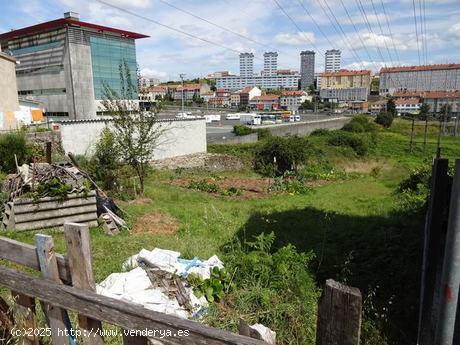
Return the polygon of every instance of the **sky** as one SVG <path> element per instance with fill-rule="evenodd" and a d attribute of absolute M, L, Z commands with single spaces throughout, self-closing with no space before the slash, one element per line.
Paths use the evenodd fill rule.
<path fill-rule="evenodd" d="M 328 49 L 340 49 L 342 53 L 342 67 L 352 69 L 370 69 L 375 71 L 384 66 L 411 65 L 441 63 L 460 63 L 460 0 L 221 0 L 101 0 L 111 5 L 104 4 L 97 0 L 0 0 L 0 33 L 63 17 L 64 12 L 71 10 L 80 13 L 81 20 L 141 33 L 151 37 L 136 40 L 137 58 L 142 75 L 149 77 L 156 77 L 162 80 L 179 80 L 179 73 L 185 73 L 187 78 L 201 77 L 216 71 L 228 70 L 235 74 L 239 72 L 238 52 L 252 52 L 255 56 L 255 72 L 263 68 L 263 52 L 268 51 L 278 51 L 278 68 L 299 70 L 300 60 L 299 54 L 303 50 L 315 50 L 315 72 L 324 71 L 324 52 Z M 415 27 L 413 1 L 415 2 L 418 38 Z M 155 21 L 181 31 L 181 33 L 155 23 Z M 188 35 L 198 36 L 204 40 L 193 38 Z"/>

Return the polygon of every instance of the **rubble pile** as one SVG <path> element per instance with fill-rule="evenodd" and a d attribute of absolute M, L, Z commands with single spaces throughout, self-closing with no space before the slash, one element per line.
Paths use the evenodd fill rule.
<path fill-rule="evenodd" d="M 88 191 L 88 187 L 85 183 L 85 176 L 74 166 L 66 166 L 44 163 L 33 163 L 31 164 L 25 164 L 18 168 L 19 172 L 15 174 L 8 175 L 4 183 L 2 190 L 10 195 L 10 199 L 18 198 L 29 193 L 38 193 L 38 197 L 54 196 L 52 185 L 59 186 L 57 185 L 65 186 L 65 190 L 55 191 L 57 193 L 62 193 L 64 192 L 68 194 L 77 193 Z M 49 189 L 38 187 L 49 185 Z"/>

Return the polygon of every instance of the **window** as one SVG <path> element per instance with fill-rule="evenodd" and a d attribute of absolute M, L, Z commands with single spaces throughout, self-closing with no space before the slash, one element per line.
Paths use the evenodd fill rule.
<path fill-rule="evenodd" d="M 103 92 L 104 84 L 106 84 L 112 89 L 117 92 L 121 92 L 120 69 L 119 71 L 120 64 L 126 61 L 131 75 L 131 82 L 137 87 L 137 73 L 136 54 L 134 40 L 120 40 L 97 37 L 90 37 L 91 54 L 92 62 L 94 91 L 96 99 L 103 99 Z M 133 98 L 137 100 L 137 91 Z"/>

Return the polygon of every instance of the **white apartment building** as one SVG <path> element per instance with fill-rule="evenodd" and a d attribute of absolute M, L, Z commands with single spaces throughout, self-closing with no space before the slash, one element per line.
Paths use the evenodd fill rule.
<path fill-rule="evenodd" d="M 341 68 L 341 51 L 337 49 L 333 49 L 331 50 L 327 50 L 325 53 L 325 72 L 335 72 L 340 70 Z"/>
<path fill-rule="evenodd" d="M 264 54 L 264 62 L 263 75 L 266 76 L 273 76 L 277 74 L 278 67 L 277 62 L 278 53 L 276 52 L 267 52 L 265 53 Z"/>
<path fill-rule="evenodd" d="M 285 109 L 293 111 L 297 111 L 302 103 L 306 101 L 307 100 L 312 101 L 312 96 L 309 96 L 305 91 L 301 90 L 294 90 L 290 91 L 285 91 L 281 94 L 280 99 L 280 106 Z"/>
<path fill-rule="evenodd" d="M 254 72 L 254 67 L 253 69 L 254 61 L 254 54 L 250 53 L 242 53 L 239 55 L 240 63 L 240 76 L 243 78 L 248 78 L 253 76 Z"/>
<path fill-rule="evenodd" d="M 392 95 L 398 91 L 453 91 L 460 90 L 460 64 L 441 64 L 437 65 L 415 66 L 390 67 L 380 69 L 380 82 L 379 91 L 380 95 Z"/>
<path fill-rule="evenodd" d="M 400 98 L 402 99 L 397 99 L 395 102 L 396 112 L 397 110 L 398 115 L 413 114 L 418 114 L 422 103 L 421 103 L 419 98 Z"/>

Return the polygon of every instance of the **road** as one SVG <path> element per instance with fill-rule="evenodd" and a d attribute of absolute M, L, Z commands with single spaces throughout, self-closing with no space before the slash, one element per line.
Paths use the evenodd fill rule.
<path fill-rule="evenodd" d="M 206 128 L 207 132 L 207 137 L 208 141 L 212 141 L 212 139 L 220 139 L 224 137 L 228 138 L 234 136 L 233 132 L 233 126 L 240 123 L 239 120 L 226 120 L 223 113 L 221 122 L 215 122 L 207 124 Z M 321 114 L 316 114 L 313 113 L 309 114 L 301 114 L 301 122 L 309 122 L 332 118 L 333 116 Z M 288 122 L 279 125 L 288 125 L 293 124 Z M 262 125 L 253 128 L 264 128 L 264 126 Z"/>

